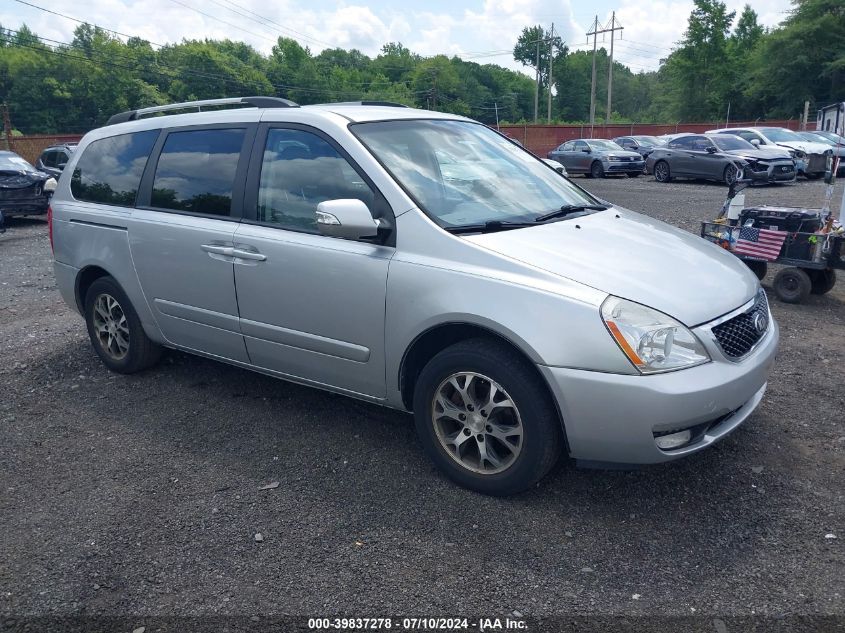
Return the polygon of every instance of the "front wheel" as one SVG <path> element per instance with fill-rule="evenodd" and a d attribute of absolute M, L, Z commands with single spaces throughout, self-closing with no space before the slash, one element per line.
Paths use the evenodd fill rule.
<path fill-rule="evenodd" d="M 161 348 L 146 336 L 139 318 L 127 296 L 119 285 L 112 277 L 106 276 L 98 279 L 92 283 L 85 296 L 85 319 L 90 339 L 96 353 L 110 370 L 120 373 L 129 374 L 143 370 L 155 364 L 161 356 Z"/>
<path fill-rule="evenodd" d="M 655 164 L 653 171 L 655 180 L 659 182 L 664 183 L 668 182 L 671 178 L 670 170 L 669 165 L 666 161 L 661 160 Z"/>
<path fill-rule="evenodd" d="M 736 182 L 737 178 L 738 171 L 736 165 L 730 164 L 725 167 L 723 174 L 723 180 L 725 184 L 730 185 Z"/>
<path fill-rule="evenodd" d="M 591 176 L 595 178 L 600 178 L 604 177 L 605 173 L 602 164 L 598 161 L 594 161 L 591 165 L 590 172 Z"/>
<path fill-rule="evenodd" d="M 486 494 L 501 496 L 514 494 L 530 488 L 549 472 L 557 460 L 561 449 L 561 429 L 556 409 L 544 384 L 531 365 L 506 345 L 486 339 L 472 339 L 450 346 L 438 354 L 425 366 L 415 385 L 414 412 L 417 431 L 427 453 L 442 472 L 459 485 Z"/>

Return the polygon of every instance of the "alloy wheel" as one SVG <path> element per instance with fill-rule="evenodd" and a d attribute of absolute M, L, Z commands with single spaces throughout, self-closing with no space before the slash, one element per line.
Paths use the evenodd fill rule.
<path fill-rule="evenodd" d="M 668 181 L 669 177 L 669 165 L 664 161 L 660 161 L 654 168 L 654 175 L 656 180 L 660 182 L 664 182 Z"/>
<path fill-rule="evenodd" d="M 111 295 L 104 293 L 97 296 L 93 308 L 92 321 L 97 338 L 102 349 L 111 357 L 116 360 L 122 360 L 129 352 L 129 328 L 126 316 L 118 301 Z"/>
<path fill-rule="evenodd" d="M 441 382 L 436 390 L 431 405 L 431 415 L 436 435 L 442 447 L 453 460 L 468 470 L 483 475 L 491 475 L 505 471 L 515 462 L 523 447 L 523 425 L 516 405 L 501 385 L 484 375 L 472 372 L 459 372 L 451 375 Z"/>

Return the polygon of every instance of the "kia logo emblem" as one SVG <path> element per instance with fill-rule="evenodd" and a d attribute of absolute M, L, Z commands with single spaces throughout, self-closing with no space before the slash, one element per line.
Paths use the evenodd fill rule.
<path fill-rule="evenodd" d="M 756 331 L 761 334 L 765 332 L 767 328 L 768 324 L 768 320 L 766 316 L 759 312 L 754 315 L 753 320 L 753 325 Z"/>

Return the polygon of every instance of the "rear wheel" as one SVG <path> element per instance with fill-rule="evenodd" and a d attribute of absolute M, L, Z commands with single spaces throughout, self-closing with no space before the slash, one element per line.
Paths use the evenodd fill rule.
<path fill-rule="evenodd" d="M 415 385 L 414 410 L 417 431 L 427 453 L 442 472 L 461 486 L 486 494 L 501 496 L 514 494 L 531 487 L 548 473 L 558 458 L 562 444 L 561 429 L 557 412 L 545 386 L 533 368 L 518 353 L 501 343 L 485 339 L 473 339 L 455 344 L 436 355 L 423 369 Z"/>
<path fill-rule="evenodd" d="M 594 161 L 591 165 L 590 172 L 591 176 L 595 178 L 601 178 L 605 176 L 605 173 L 602 165 L 600 161 Z"/>
<path fill-rule="evenodd" d="M 803 302 L 809 296 L 812 286 L 811 279 L 805 270 L 794 267 L 782 269 L 775 277 L 773 283 L 773 287 L 777 295 L 783 302 L 796 304 Z"/>
<path fill-rule="evenodd" d="M 832 290 L 836 283 L 836 274 L 834 269 L 823 269 L 821 270 L 812 270 L 809 274 L 811 282 L 811 293 L 819 295 L 825 294 L 831 290 Z"/>
<path fill-rule="evenodd" d="M 655 180 L 662 183 L 669 182 L 671 179 L 670 169 L 668 164 L 665 160 L 661 160 L 656 163 L 653 170 Z"/>
<path fill-rule="evenodd" d="M 106 366 L 114 372 L 129 374 L 144 370 L 157 362 L 161 354 L 161 348 L 146 336 L 138 316 L 125 293 L 116 281 L 110 275 L 98 279 L 92 283 L 86 294 L 85 301 L 85 318 L 89 336 L 95 351 Z"/>

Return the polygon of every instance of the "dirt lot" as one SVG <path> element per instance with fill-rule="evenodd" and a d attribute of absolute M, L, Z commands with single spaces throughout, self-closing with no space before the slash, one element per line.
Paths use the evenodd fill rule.
<path fill-rule="evenodd" d="M 60 630 L 55 620 L 32 621 L 31 616 L 126 617 L 110 630 L 129 632 L 159 616 L 237 616 L 245 628 L 269 616 L 520 615 L 527 618 L 584 617 L 587 624 L 622 615 L 667 631 L 682 630 L 673 618 L 690 617 L 707 632 L 751 630 L 734 617 L 768 617 L 758 630 L 800 630 L 778 626 L 796 616 L 833 616 L 832 621 L 804 623 L 815 630 L 841 628 L 845 611 L 845 280 L 831 293 L 795 307 L 771 300 L 782 331 L 781 351 L 763 404 L 744 427 L 710 450 L 679 462 L 632 472 L 580 471 L 565 463 L 536 490 L 512 499 L 492 499 L 459 489 L 440 476 L 422 453 L 409 416 L 178 353 L 170 353 L 156 370 L 129 377 L 110 374 L 92 354 L 81 318 L 63 305 L 54 284 L 44 221 L 17 219 L 0 240 L 0 629 Z M 608 200 L 691 230 L 718 210 L 726 189 L 717 185 L 690 183 L 659 184 L 648 178 L 594 181 L 578 177 L 575 181 Z M 793 186 L 758 188 L 748 193 L 748 203 L 811 204 L 821 199 L 823 184 L 802 182 Z M 275 490 L 258 490 L 273 479 L 282 482 Z M 206 630 L 223 630 L 213 619 Z"/>

